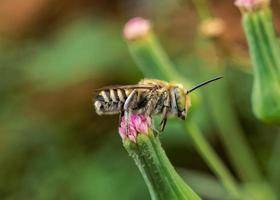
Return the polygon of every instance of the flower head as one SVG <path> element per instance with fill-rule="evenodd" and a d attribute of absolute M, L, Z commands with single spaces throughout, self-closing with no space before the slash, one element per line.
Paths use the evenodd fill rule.
<path fill-rule="evenodd" d="M 243 13 L 242 21 L 249 47 L 249 51 L 254 69 L 254 77 L 252 95 L 252 101 L 253 111 L 257 118 L 265 122 L 280 124 L 280 121 L 280 60 L 279 60 L 280 48 L 278 38 L 274 26 L 271 9 L 263 6 L 267 5 L 268 7 L 269 0 L 237 0 L 236 4 L 245 8 L 250 8 L 249 12 L 245 9 L 245 14 Z M 259 6 L 254 8 L 253 6 Z"/>
<path fill-rule="evenodd" d="M 140 134 L 147 134 L 148 132 L 148 130 L 151 125 L 151 118 L 148 116 L 136 114 L 131 114 L 128 120 L 128 124 L 126 124 L 126 121 L 124 116 L 122 117 L 119 129 L 119 133 L 122 138 L 123 139 L 127 138 L 134 142 L 136 142 L 137 135 Z"/>
<path fill-rule="evenodd" d="M 124 29 L 123 33 L 125 38 L 129 40 L 134 40 L 145 37 L 150 31 L 151 29 L 151 25 L 149 21 L 139 17 L 137 17 L 128 21 L 125 26 Z"/>
<path fill-rule="evenodd" d="M 269 4 L 270 0 L 236 0 L 235 3 L 235 5 L 241 9 L 241 10 L 247 12 L 245 11 L 250 11 L 257 10 L 262 7 Z"/>

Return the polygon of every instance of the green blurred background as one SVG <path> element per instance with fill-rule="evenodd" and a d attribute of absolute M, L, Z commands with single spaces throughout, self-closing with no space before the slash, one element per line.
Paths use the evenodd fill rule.
<path fill-rule="evenodd" d="M 143 76 L 132 59 L 122 35 L 123 26 L 130 17 L 140 16 L 150 19 L 162 45 L 180 72 L 195 83 L 205 80 L 206 75 L 201 76 L 200 72 L 196 69 L 203 59 L 210 63 L 216 59 L 206 52 L 197 52 L 196 48 L 204 48 L 197 38 L 199 21 L 196 11 L 189 0 L 138 0 L 134 1 L 124 0 L 110 1 L 82 0 L 78 1 L 70 0 L 1 0 L 0 5 L 0 168 L 0 199 L 10 200 L 25 199 L 51 200 L 62 199 L 102 200 L 121 199 L 149 199 L 148 191 L 137 168 L 124 149 L 117 131 L 118 123 L 118 116 L 96 116 L 92 104 L 95 89 L 105 85 L 137 83 Z M 264 124 L 256 120 L 252 113 L 250 100 L 252 76 L 245 38 L 240 22 L 240 13 L 231 0 L 223 1 L 214 0 L 208 2 L 210 11 L 216 16 L 224 20 L 225 28 L 219 41 L 226 50 L 226 69 L 224 75 L 228 84 L 230 104 L 234 110 L 239 122 L 244 130 L 263 173 L 268 175 L 272 168 L 279 166 L 279 161 L 271 160 L 272 152 L 279 148 L 280 141 L 274 126 Z M 165 149 L 171 161 L 190 185 L 206 199 L 226 199 L 224 190 L 194 148 L 190 138 L 186 137 L 183 122 L 172 118 L 167 125 L 167 129 L 161 137 Z M 217 136 L 218 129 L 213 123 L 205 97 L 197 118 L 204 133 L 212 145 L 230 169 L 232 169 L 220 140 Z M 280 1 L 272 1 L 272 8 L 279 11 Z M 202 89 L 210 93 L 215 86 Z M 280 12 L 274 12 L 275 18 L 279 19 Z M 208 78 L 213 78 L 210 72 Z"/>

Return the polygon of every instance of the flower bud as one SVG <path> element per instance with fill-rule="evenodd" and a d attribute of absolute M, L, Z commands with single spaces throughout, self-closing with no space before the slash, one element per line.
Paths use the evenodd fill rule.
<path fill-rule="evenodd" d="M 176 70 L 174 70 L 173 65 L 168 57 L 162 48 L 157 38 L 152 29 L 151 23 L 147 20 L 139 17 L 137 17 L 128 21 L 125 26 L 123 32 L 124 37 L 126 40 L 130 51 L 132 56 L 138 65 L 138 66 L 145 76 L 146 77 L 160 79 L 168 81 L 173 80 L 178 80 L 178 74 Z"/>
<path fill-rule="evenodd" d="M 132 114 L 129 118 L 128 123 L 128 128 L 126 125 L 124 116 L 121 120 L 119 131 L 120 134 L 123 139 L 123 144 L 129 155 L 133 158 L 143 177 L 149 190 L 152 199 L 178 199 L 200 200 L 200 198 L 182 179 L 177 173 L 167 157 L 161 145 L 159 140 L 158 135 L 154 135 L 152 129 L 150 129 L 151 125 L 151 118 L 147 116 L 143 115 Z"/>
<path fill-rule="evenodd" d="M 131 116 L 130 114 L 128 121 L 126 122 L 124 115 L 121 119 L 121 121 L 119 129 L 119 133 L 122 139 L 123 139 L 127 138 L 136 143 L 136 139 L 138 134 L 148 134 L 149 129 L 151 125 L 151 119 L 149 116 L 133 114 Z M 126 124 L 127 123 L 129 124 Z"/>
<path fill-rule="evenodd" d="M 260 119 L 265 122 L 280 123 L 280 47 L 278 39 L 276 36 L 273 25 L 271 11 L 268 6 L 269 1 L 263 0 L 242 0 L 238 0 L 236 3 L 239 7 L 246 8 L 245 12 L 242 13 L 243 25 L 248 43 L 250 52 L 250 54 L 254 69 L 254 76 L 252 96 L 252 102 L 254 114 Z"/>
<path fill-rule="evenodd" d="M 235 3 L 236 6 L 239 7 L 242 12 L 247 12 L 256 11 L 265 7 L 269 5 L 270 1 L 271 0 L 236 0 Z"/>
<path fill-rule="evenodd" d="M 151 26 L 151 25 L 149 21 L 139 17 L 137 17 L 128 21 L 125 26 L 123 32 L 124 37 L 129 40 L 135 40 L 140 39 L 144 37 L 150 32 Z"/>

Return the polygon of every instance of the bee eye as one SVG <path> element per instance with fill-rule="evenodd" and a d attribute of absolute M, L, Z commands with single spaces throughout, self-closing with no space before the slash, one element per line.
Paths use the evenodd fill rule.
<path fill-rule="evenodd" d="M 175 97 L 178 109 L 180 110 L 178 111 L 183 111 L 185 108 L 185 96 L 184 91 L 179 88 L 177 88 L 174 90 L 175 96 Z"/>

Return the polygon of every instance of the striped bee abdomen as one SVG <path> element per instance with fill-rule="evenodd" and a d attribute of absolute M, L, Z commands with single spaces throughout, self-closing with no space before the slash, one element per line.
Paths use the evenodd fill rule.
<path fill-rule="evenodd" d="M 113 114 L 117 114 L 122 112 L 123 106 L 127 98 L 131 91 L 127 91 L 124 89 L 110 89 L 106 90 L 103 90 L 95 97 L 94 102 L 95 109 L 97 113 L 97 114 L 101 115 L 106 114 L 110 115 Z"/>

